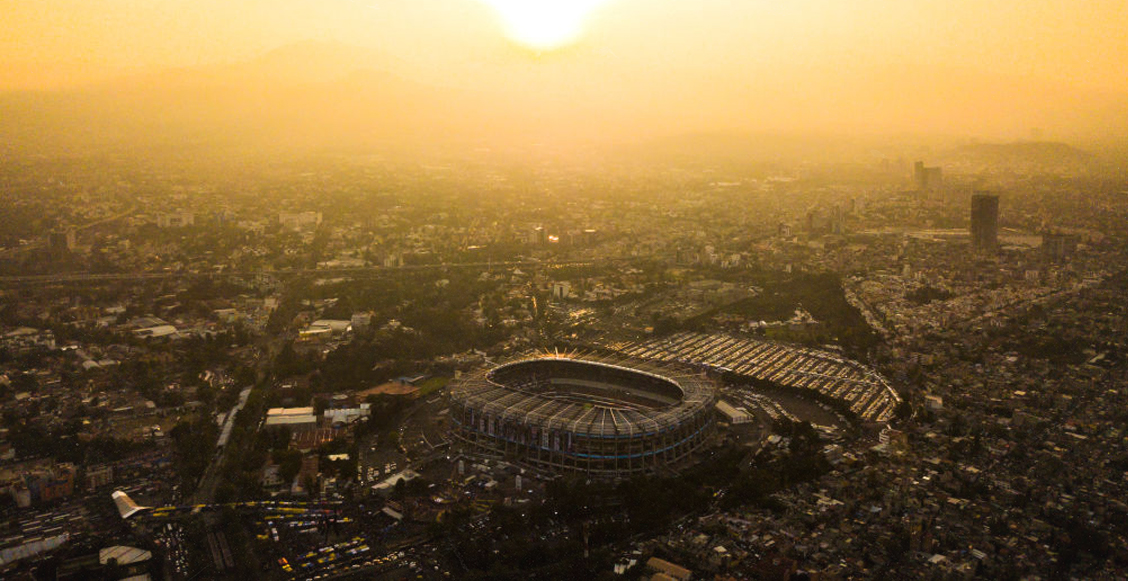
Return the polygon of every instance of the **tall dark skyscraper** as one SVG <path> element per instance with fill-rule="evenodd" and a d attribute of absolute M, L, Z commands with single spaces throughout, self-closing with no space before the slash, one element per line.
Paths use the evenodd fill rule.
<path fill-rule="evenodd" d="M 76 247 L 76 233 L 74 228 L 51 231 L 48 236 L 48 251 L 53 258 L 61 259 L 69 255 Z"/>
<path fill-rule="evenodd" d="M 972 196 L 971 211 L 971 238 L 974 249 L 978 251 L 993 252 L 997 246 L 999 199 L 997 195 L 982 193 L 977 193 Z"/>

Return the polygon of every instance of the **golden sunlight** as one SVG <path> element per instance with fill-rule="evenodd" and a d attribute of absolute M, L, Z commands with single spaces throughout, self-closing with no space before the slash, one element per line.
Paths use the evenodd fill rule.
<path fill-rule="evenodd" d="M 538 50 L 548 50 L 560 47 L 573 42 L 580 36 L 583 23 L 588 14 L 606 0 L 480 0 L 496 10 L 502 18 L 508 35 L 514 41 Z"/>

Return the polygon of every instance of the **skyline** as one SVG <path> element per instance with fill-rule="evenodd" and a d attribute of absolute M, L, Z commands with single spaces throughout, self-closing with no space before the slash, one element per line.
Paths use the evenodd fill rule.
<path fill-rule="evenodd" d="M 863 0 L 233 0 L 0 0 L 0 468 L 0 579 L 305 580 L 333 579 L 1091 579 L 1128 579 L 1128 153 L 1127 2 Z"/>

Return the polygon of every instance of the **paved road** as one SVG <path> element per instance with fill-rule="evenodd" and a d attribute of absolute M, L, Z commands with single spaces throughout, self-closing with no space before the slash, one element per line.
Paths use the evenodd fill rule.
<path fill-rule="evenodd" d="M 261 276 L 287 277 L 306 275 L 337 276 L 377 275 L 403 272 L 457 269 L 480 269 L 526 267 L 560 267 L 615 263 L 629 261 L 629 258 L 603 258 L 598 260 L 556 261 L 549 262 L 532 260 L 516 261 L 455 263 L 398 266 L 394 267 L 376 266 L 348 268 L 304 269 L 267 269 L 252 271 L 192 272 L 193 271 L 108 273 L 81 273 L 0 277 L 0 286 L 14 286 L 28 284 L 55 284 L 155 280 L 189 278 L 235 278 Z"/>

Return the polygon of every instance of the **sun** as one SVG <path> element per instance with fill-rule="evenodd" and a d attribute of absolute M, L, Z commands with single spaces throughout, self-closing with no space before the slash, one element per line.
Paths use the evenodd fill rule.
<path fill-rule="evenodd" d="M 548 50 L 561 47 L 573 42 L 580 36 L 585 19 L 591 11 L 607 0 L 480 0 L 496 10 L 503 20 L 508 36 L 514 41 L 537 50 Z"/>

